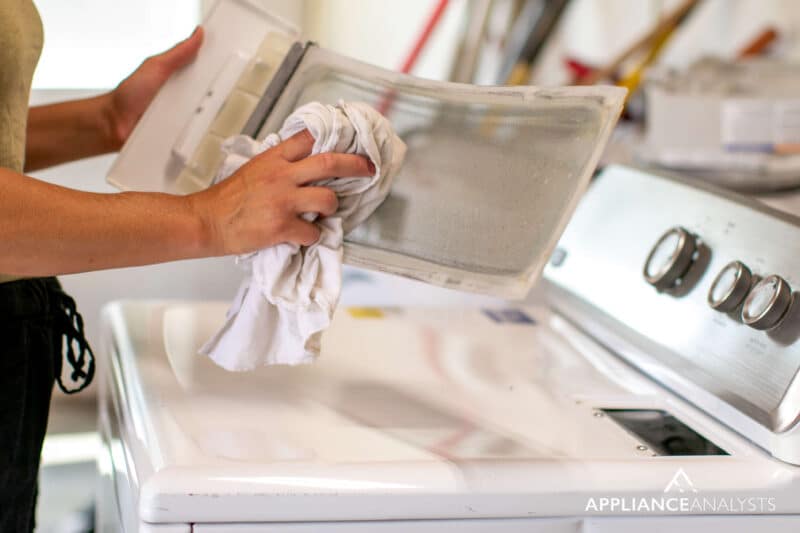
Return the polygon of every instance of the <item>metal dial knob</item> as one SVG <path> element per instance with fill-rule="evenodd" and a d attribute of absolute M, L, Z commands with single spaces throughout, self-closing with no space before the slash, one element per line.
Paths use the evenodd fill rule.
<path fill-rule="evenodd" d="M 645 262 L 644 273 L 645 280 L 659 290 L 664 290 L 674 287 L 679 279 L 686 273 L 690 266 L 697 248 L 697 238 L 684 228 L 680 227 L 674 227 L 662 235 L 652 249 Z"/>
<path fill-rule="evenodd" d="M 751 285 L 752 279 L 752 274 L 748 267 L 739 261 L 733 261 L 724 267 L 719 273 L 713 282 L 708 294 L 708 301 L 710 306 L 716 310 L 722 312 L 729 312 L 737 308 L 747 295 Z"/>
<path fill-rule="evenodd" d="M 784 279 L 776 275 L 770 275 L 759 282 L 753 287 L 744 302 L 742 313 L 742 319 L 744 323 L 756 329 L 763 330 L 770 329 L 778 325 L 786 313 L 792 301 L 792 290 Z"/>

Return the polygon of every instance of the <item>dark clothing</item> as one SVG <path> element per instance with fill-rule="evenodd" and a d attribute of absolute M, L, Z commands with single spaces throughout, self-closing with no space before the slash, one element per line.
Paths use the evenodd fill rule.
<path fill-rule="evenodd" d="M 74 309 L 74 301 L 62 291 L 56 278 L 39 278 L 0 283 L 0 533 L 20 533 L 33 531 L 38 472 L 41 451 L 47 425 L 49 405 L 54 382 L 61 384 L 62 356 L 62 337 L 68 349 L 67 359 L 74 368 L 69 380 L 83 382 L 75 391 L 85 388 L 94 373 L 93 357 L 83 336 L 81 319 Z"/>

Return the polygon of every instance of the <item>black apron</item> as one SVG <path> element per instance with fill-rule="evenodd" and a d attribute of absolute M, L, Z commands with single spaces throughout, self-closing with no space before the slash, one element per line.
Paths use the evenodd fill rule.
<path fill-rule="evenodd" d="M 66 393 L 78 392 L 88 386 L 94 374 L 94 356 L 84 337 L 82 317 L 76 311 L 74 300 L 62 290 L 57 280 L 53 277 L 19 280 L 0 284 L 0 533 L 33 531 L 40 455 L 47 426 L 49 405 L 54 381 Z M 65 356 L 71 368 L 68 381 L 62 379 L 62 360 Z M 75 384 L 71 389 L 66 383 Z"/>

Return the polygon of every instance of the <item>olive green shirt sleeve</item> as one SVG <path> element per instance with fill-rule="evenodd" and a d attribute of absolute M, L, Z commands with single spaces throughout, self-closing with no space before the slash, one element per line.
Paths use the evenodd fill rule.
<path fill-rule="evenodd" d="M 31 0 L 1 0 L 0 5 L 0 166 L 20 173 L 24 167 L 26 127 L 31 85 L 34 71 L 40 55 L 43 43 L 43 29 L 37 9 Z M 0 283 L 14 278 L 0 274 Z"/>

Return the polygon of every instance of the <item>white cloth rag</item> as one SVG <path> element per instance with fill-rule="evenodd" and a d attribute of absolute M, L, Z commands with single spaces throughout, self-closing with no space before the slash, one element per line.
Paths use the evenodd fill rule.
<path fill-rule="evenodd" d="M 375 175 L 368 177 L 325 179 L 311 185 L 329 187 L 338 195 L 339 207 L 335 215 L 317 219 L 317 215 L 306 213 L 304 217 L 320 226 L 321 236 L 317 243 L 307 247 L 284 243 L 236 258 L 246 271 L 246 276 L 228 312 L 225 324 L 200 350 L 226 369 L 236 371 L 250 370 L 265 364 L 298 364 L 311 362 L 319 355 L 321 334 L 329 325 L 340 295 L 343 236 L 367 218 L 385 199 L 405 156 L 406 146 L 395 133 L 389 121 L 369 105 L 358 102 L 340 102 L 335 106 L 313 102 L 299 108 L 287 118 L 279 132 L 271 134 L 261 143 L 242 135 L 227 139 L 223 144 L 226 157 L 217 176 L 217 181 L 228 177 L 251 158 L 307 128 L 315 140 L 311 155 L 327 152 L 354 153 L 368 157 L 375 165 Z"/>

